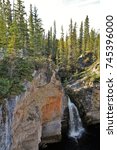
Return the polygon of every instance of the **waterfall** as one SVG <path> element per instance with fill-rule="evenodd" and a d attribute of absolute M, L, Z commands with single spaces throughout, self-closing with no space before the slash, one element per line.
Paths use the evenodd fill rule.
<path fill-rule="evenodd" d="M 85 130 L 82 125 L 82 122 L 77 108 L 74 103 L 71 102 L 70 98 L 68 98 L 68 102 L 69 114 L 69 137 L 73 137 L 79 139 L 80 139 Z"/>

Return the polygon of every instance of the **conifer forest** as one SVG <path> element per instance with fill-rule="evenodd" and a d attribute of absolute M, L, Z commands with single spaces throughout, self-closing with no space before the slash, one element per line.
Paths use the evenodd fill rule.
<path fill-rule="evenodd" d="M 17 0 L 12 6 L 10 0 L 0 0 L 0 104 L 4 103 L 4 99 L 9 97 L 11 95 L 17 95 L 25 91 L 23 84 L 25 80 L 31 81 L 33 78 L 33 72 L 44 65 L 45 63 L 48 64 L 48 67 L 51 67 L 57 70 L 62 70 L 66 75 L 66 79 L 63 79 L 64 84 L 71 77 L 71 73 L 75 78 L 79 74 L 78 63 L 78 58 L 84 57 L 86 54 L 90 54 L 91 58 L 94 62 L 99 61 L 100 53 L 100 34 L 98 29 L 98 31 L 90 27 L 90 19 L 87 14 L 86 19 L 81 22 L 80 23 L 77 19 L 76 22 L 71 18 L 68 25 L 69 29 L 67 32 L 61 25 L 61 33 L 59 39 L 57 36 L 57 25 L 56 21 L 53 21 L 53 25 L 49 28 L 47 34 L 43 26 L 43 20 L 38 13 L 38 9 L 32 5 L 30 5 L 30 11 L 26 12 L 23 0 Z"/>

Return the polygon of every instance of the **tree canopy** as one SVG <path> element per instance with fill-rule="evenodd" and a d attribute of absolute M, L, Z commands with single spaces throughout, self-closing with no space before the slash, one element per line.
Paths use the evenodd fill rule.
<path fill-rule="evenodd" d="M 61 69 L 62 68 L 69 70 L 76 71 L 78 64 L 78 58 L 84 55 L 89 52 L 92 52 L 92 57 L 95 61 L 99 59 L 100 43 L 100 36 L 99 32 L 92 28 L 90 30 L 90 21 L 88 16 L 86 16 L 85 20 L 79 23 L 75 22 L 71 19 L 69 25 L 69 29 L 67 32 L 61 25 L 61 34 L 60 38 L 57 38 L 57 32 L 56 21 L 54 21 L 53 25 L 46 34 L 43 25 L 42 20 L 39 16 L 37 8 L 30 5 L 30 10 L 27 16 L 23 0 L 17 0 L 13 5 L 13 9 L 11 6 L 10 0 L 3 0 L 5 1 L 0 0 L 0 101 L 10 95 L 20 94 L 19 93 L 24 90 L 23 85 L 24 80 L 32 80 L 32 73 L 37 67 L 41 63 L 51 61 L 55 64 L 57 68 Z"/>

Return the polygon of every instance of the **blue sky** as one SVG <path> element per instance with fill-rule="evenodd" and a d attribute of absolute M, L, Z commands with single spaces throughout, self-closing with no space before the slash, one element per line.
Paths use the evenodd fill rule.
<path fill-rule="evenodd" d="M 85 19 L 86 15 L 88 15 L 90 19 L 90 27 L 96 28 L 98 30 L 100 27 L 100 19 L 99 21 L 100 15 L 100 1 L 98 0 L 24 0 L 27 11 L 29 10 L 29 7 L 30 3 L 34 5 L 38 8 L 39 15 L 42 19 L 43 23 L 43 25 L 46 31 L 53 25 L 53 21 L 56 20 L 58 35 L 58 37 L 60 32 L 61 26 L 62 25 L 63 25 L 65 33 L 68 29 L 68 26 L 71 18 L 73 18 L 73 21 L 76 21 L 80 26 L 80 22 Z M 14 0 L 10 0 L 12 1 Z"/>

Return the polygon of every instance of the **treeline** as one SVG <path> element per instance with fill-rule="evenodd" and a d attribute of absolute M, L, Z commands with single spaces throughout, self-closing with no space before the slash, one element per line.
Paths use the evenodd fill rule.
<path fill-rule="evenodd" d="M 38 16 L 37 8 L 35 7 L 33 8 L 31 4 L 30 7 L 29 17 L 27 19 L 27 14 L 26 14 L 24 5 L 22 0 L 17 0 L 16 4 L 13 4 L 13 9 L 11 9 L 11 5 L 9 0 L 0 0 L 0 50 L 6 55 L 18 56 L 21 55 L 25 56 L 28 55 L 34 55 L 38 52 L 42 50 L 42 45 L 43 33 L 42 22 L 40 18 Z"/>
<path fill-rule="evenodd" d="M 12 6 L 9 0 L 0 0 L 0 99 L 4 99 L 10 95 L 15 95 L 20 93 L 23 89 L 24 80 L 31 80 L 32 74 L 35 69 L 37 69 L 40 63 L 48 62 L 54 62 L 55 65 L 60 68 L 64 68 L 68 70 L 74 68 L 78 65 L 77 61 L 79 56 L 84 56 L 87 52 L 91 52 L 94 60 L 99 59 L 100 39 L 100 34 L 93 29 L 90 30 L 89 19 L 87 15 L 84 22 L 77 26 L 76 21 L 75 23 L 71 20 L 69 26 L 69 31 L 65 34 L 63 27 L 62 25 L 61 30 L 61 36 L 58 40 L 57 35 L 56 26 L 56 22 L 54 21 L 53 27 L 50 28 L 47 34 L 44 31 L 41 18 L 39 17 L 37 8 L 30 5 L 30 10 L 28 16 L 26 12 L 24 4 L 22 0 L 18 0 Z"/>
<path fill-rule="evenodd" d="M 9 0 L 0 0 L 0 51 L 5 55 L 20 56 L 18 55 L 27 56 L 33 56 L 38 54 L 42 54 L 53 59 L 57 65 L 58 65 L 74 63 L 73 61 L 77 61 L 77 58 L 81 55 L 88 51 L 89 51 L 93 52 L 95 57 L 99 59 L 99 43 L 100 37 L 99 33 L 95 31 L 96 30 L 92 28 L 90 32 L 89 23 L 89 19 L 87 15 L 86 18 L 84 22 L 80 22 L 82 23 L 77 27 L 77 22 L 73 23 L 72 19 L 71 19 L 68 33 L 65 35 L 62 25 L 61 30 L 61 35 L 60 39 L 56 39 L 56 22 L 54 22 L 53 28 L 51 27 L 47 35 L 46 35 L 42 26 L 42 21 L 39 17 L 38 15 L 38 11 L 36 7 L 33 8 L 31 4 L 30 7 L 29 17 L 28 18 L 25 9 L 25 7 L 22 0 L 17 0 L 16 4 L 13 4 L 13 9 L 11 9 L 11 5 Z"/>
<path fill-rule="evenodd" d="M 62 25 L 61 28 L 61 35 L 60 39 L 56 39 L 56 22 L 54 22 L 54 26 L 52 30 L 52 26 L 48 32 L 47 41 L 47 46 L 46 48 L 49 53 L 51 57 L 56 63 L 58 66 L 63 67 L 67 67 L 68 69 L 76 66 L 77 65 L 78 65 L 77 61 L 79 56 L 82 56 L 89 52 L 90 52 L 93 54 L 92 56 L 94 60 L 95 60 L 99 59 L 100 51 L 100 36 L 99 32 L 96 32 L 95 29 L 91 29 L 90 31 L 89 19 L 87 15 L 86 18 L 84 22 L 81 22 L 80 26 L 77 26 L 77 23 L 72 21 L 72 18 L 70 21 L 68 34 L 67 32 L 65 35 L 64 30 Z"/>

